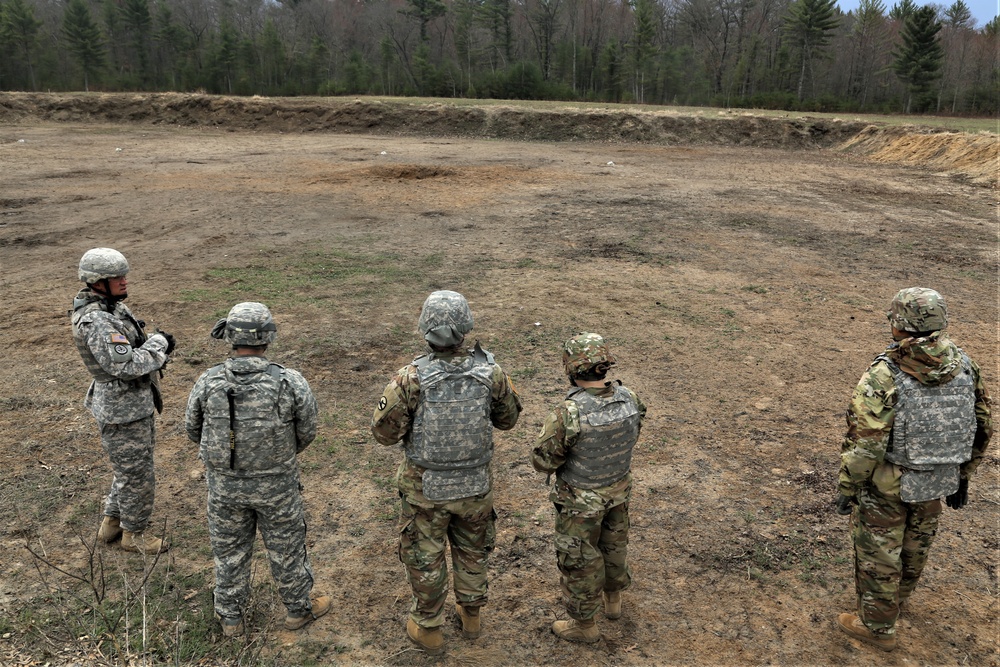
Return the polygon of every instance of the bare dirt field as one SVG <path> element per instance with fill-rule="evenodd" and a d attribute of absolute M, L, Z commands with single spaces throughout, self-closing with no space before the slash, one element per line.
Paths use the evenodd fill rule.
<path fill-rule="evenodd" d="M 897 289 L 915 285 L 937 288 L 949 301 L 952 337 L 980 364 L 995 397 L 998 377 L 998 216 L 996 137 L 871 128 L 856 123 L 744 117 L 691 119 L 608 111 L 596 113 L 388 105 L 377 101 L 232 100 L 202 96 L 55 96 L 0 94 L 0 289 L 6 314 L 0 325 L 0 513 L 0 665 L 180 664 L 541 665 L 1000 665 L 998 587 L 1000 479 L 995 445 L 971 486 L 969 506 L 958 512 L 946 509 L 924 579 L 899 623 L 900 647 L 888 655 L 852 641 L 833 628 L 834 617 L 855 604 L 848 520 L 833 512 L 844 409 L 861 372 L 890 339 L 884 311 Z M 408 643 L 404 629 L 409 593 L 395 551 L 398 502 L 391 480 L 403 452 L 376 444 L 367 430 L 371 412 L 390 374 L 421 352 L 415 323 L 425 295 L 438 288 L 466 294 L 476 316 L 475 335 L 513 378 L 526 407 L 515 430 L 496 436 L 497 548 L 490 562 L 491 590 L 481 639 L 464 641 L 453 618 L 446 623 L 447 654 L 435 660 Z M 300 457 L 316 589 L 336 601 L 330 614 L 299 633 L 286 633 L 261 547 L 257 549 L 251 634 L 242 641 L 223 641 L 211 613 L 212 575 L 201 464 L 182 427 L 185 401 L 196 376 L 228 354 L 208 333 L 216 319 L 242 299 L 269 304 L 280 328 L 270 359 L 303 371 L 317 395 L 322 415 L 319 439 Z M 635 576 L 620 621 L 598 619 L 604 638 L 590 647 L 562 642 L 548 630 L 561 611 L 547 487 L 527 459 L 543 417 L 565 391 L 558 346 L 583 329 L 605 334 L 620 361 L 614 372 L 650 406 L 635 458 L 630 554 Z M 111 475 L 91 416 L 81 405 L 89 380 L 71 339 L 69 318 L 80 254 L 95 245 L 119 248 L 131 261 L 129 304 L 138 316 L 178 337 L 178 348 L 164 378 L 165 410 L 158 421 L 156 531 L 165 530 L 175 546 L 155 564 L 93 542 Z"/>

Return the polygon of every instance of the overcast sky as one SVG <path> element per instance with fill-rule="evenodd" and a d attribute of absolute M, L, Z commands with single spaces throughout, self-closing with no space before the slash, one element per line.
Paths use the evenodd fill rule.
<path fill-rule="evenodd" d="M 970 9 L 978 28 L 982 27 L 1000 13 L 1000 0 L 963 0 Z M 838 0 L 838 5 L 843 12 L 855 10 L 858 6 L 858 0 Z M 932 3 L 947 7 L 953 4 L 954 0 L 936 0 Z M 883 0 L 888 12 L 897 2 L 897 0 Z M 930 4 L 924 0 L 914 0 L 917 7 Z"/>

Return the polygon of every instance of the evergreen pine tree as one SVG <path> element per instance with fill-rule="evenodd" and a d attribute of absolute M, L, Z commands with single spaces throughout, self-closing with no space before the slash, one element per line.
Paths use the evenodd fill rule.
<path fill-rule="evenodd" d="M 797 0 L 790 5 L 785 22 L 785 31 L 798 51 L 799 57 L 799 77 L 797 89 L 798 100 L 802 100 L 807 68 L 812 74 L 812 63 L 829 44 L 832 31 L 839 25 L 840 19 L 836 12 L 836 0 Z"/>
<path fill-rule="evenodd" d="M 83 0 L 69 0 L 64 13 L 62 27 L 62 36 L 66 41 L 68 50 L 72 53 L 83 71 L 85 91 L 89 91 L 89 83 L 91 78 L 95 78 L 106 64 L 106 56 L 105 43 L 100 31 L 93 19 L 90 10 Z"/>
<path fill-rule="evenodd" d="M 942 27 L 936 16 L 935 8 L 926 6 L 915 11 L 905 22 L 901 36 L 902 42 L 894 53 L 895 60 L 894 69 L 897 75 L 907 88 L 906 113 L 924 110 L 935 101 L 934 83 L 940 75 L 943 59 L 943 51 L 938 38 L 938 34 Z"/>
<path fill-rule="evenodd" d="M 35 18 L 33 8 L 23 0 L 10 0 L 5 4 L 0 4 L 0 47 L 4 46 L 9 50 L 11 55 L 9 64 L 13 66 L 15 61 L 20 61 L 27 70 L 29 83 L 32 90 L 36 89 L 36 85 L 33 62 L 38 41 L 38 30 L 43 23 Z M 7 68 L 0 68 L 1 73 Z"/>

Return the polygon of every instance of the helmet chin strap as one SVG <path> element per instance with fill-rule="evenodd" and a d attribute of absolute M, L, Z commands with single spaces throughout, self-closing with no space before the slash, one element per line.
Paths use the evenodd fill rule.
<path fill-rule="evenodd" d="M 92 289 L 95 285 L 100 285 L 102 289 L 94 291 L 101 296 L 103 301 L 107 303 L 109 309 L 113 309 L 117 303 L 128 297 L 127 291 L 122 295 L 113 295 L 111 288 L 110 283 L 108 278 L 104 278 L 99 281 L 91 285 Z"/>

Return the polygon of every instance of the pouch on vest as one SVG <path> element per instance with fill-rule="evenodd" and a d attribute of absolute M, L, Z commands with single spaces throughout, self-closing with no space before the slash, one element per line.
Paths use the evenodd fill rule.
<path fill-rule="evenodd" d="M 426 470 L 422 476 L 422 493 L 428 499 L 436 502 L 454 500 L 486 494 L 490 489 L 489 464 L 475 468 L 448 470 Z"/>
<path fill-rule="evenodd" d="M 900 481 L 900 496 L 902 501 L 910 503 L 930 501 L 949 495 L 958 490 L 960 481 L 960 466 L 937 466 L 930 470 L 920 470 L 904 469 Z"/>

